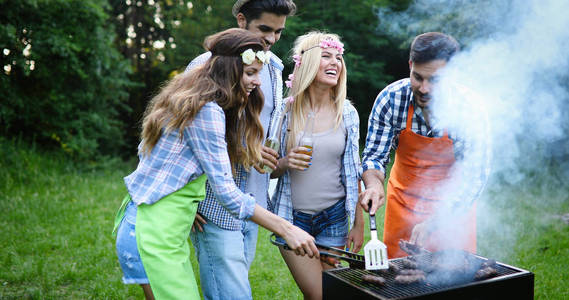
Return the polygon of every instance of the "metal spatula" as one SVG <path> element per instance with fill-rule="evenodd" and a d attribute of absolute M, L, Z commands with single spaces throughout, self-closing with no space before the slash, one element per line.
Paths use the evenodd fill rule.
<path fill-rule="evenodd" d="M 388 269 L 388 265 L 387 248 L 385 244 L 378 239 L 377 232 L 376 228 L 375 215 L 370 214 L 369 216 L 370 220 L 371 240 L 366 244 L 364 248 L 365 264 L 365 269 L 367 270 Z"/>

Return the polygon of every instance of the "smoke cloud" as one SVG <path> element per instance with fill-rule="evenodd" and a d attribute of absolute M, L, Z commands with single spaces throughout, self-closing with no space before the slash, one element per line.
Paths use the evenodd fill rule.
<path fill-rule="evenodd" d="M 512 224 L 501 224 L 497 221 L 506 219 L 499 210 L 508 209 L 507 201 L 517 201 L 503 190 L 514 191 L 518 188 L 541 184 L 550 188 L 566 187 L 569 182 L 569 143 L 567 106 L 569 102 L 569 19 L 566 14 L 569 9 L 569 1 L 565 0 L 477 0 L 416 0 L 406 11 L 396 12 L 384 9 L 378 11 L 381 25 L 380 30 L 385 30 L 410 42 L 417 34 L 430 31 L 440 31 L 454 36 L 463 46 L 463 50 L 451 60 L 440 76 L 439 84 L 435 92 L 435 102 L 433 110 L 439 126 L 481 138 L 491 147 L 491 175 L 481 199 L 478 204 L 479 238 L 499 229 L 503 252 L 490 254 L 506 257 L 520 229 Z M 480 153 L 465 153 L 466 159 L 476 159 Z M 534 201 L 552 201 L 550 196 L 544 195 Z M 489 128 L 482 127 L 484 115 L 489 119 Z M 554 160 L 556 166 L 548 168 Z M 484 151 L 479 148 L 470 151 Z"/>

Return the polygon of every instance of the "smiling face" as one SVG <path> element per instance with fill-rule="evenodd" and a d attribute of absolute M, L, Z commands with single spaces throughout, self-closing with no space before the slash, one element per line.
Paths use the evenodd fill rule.
<path fill-rule="evenodd" d="M 243 66 L 243 75 L 241 81 L 242 86 L 245 90 L 248 97 L 253 90 L 261 85 L 259 74 L 263 66 L 263 64 L 256 59 L 249 65 L 245 64 Z"/>
<path fill-rule="evenodd" d="M 284 31 L 286 20 L 286 15 L 279 15 L 272 13 L 267 12 L 263 12 L 258 19 L 255 19 L 248 22 L 243 14 L 239 13 L 236 18 L 240 28 L 249 30 L 251 32 L 256 34 L 264 39 L 267 45 L 265 50 L 268 51 L 272 45 L 273 45 L 280 39 L 283 29 Z"/>
<path fill-rule="evenodd" d="M 437 71 L 446 65 L 446 61 L 441 59 L 442 60 L 434 60 L 423 63 L 414 63 L 409 60 L 410 70 L 410 76 L 411 86 L 415 102 L 419 107 L 424 108 L 428 106 L 431 99 L 431 94 L 434 83 L 436 80 Z"/>
<path fill-rule="evenodd" d="M 322 50 L 319 68 L 313 83 L 326 86 L 332 87 L 337 86 L 343 66 L 343 58 L 341 54 L 339 54 L 338 50 L 334 48 L 326 48 Z"/>

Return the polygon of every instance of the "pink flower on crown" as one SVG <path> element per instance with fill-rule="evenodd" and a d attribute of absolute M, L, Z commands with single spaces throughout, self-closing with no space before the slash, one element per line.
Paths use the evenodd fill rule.
<path fill-rule="evenodd" d="M 333 48 L 337 49 L 339 54 L 343 54 L 344 52 L 344 44 L 338 41 L 327 39 L 320 42 L 320 47 L 324 49 L 329 48 Z"/>
<path fill-rule="evenodd" d="M 290 80 L 285 81 L 285 84 L 288 88 L 292 88 L 292 82 L 294 79 L 294 75 L 292 72 L 290 75 L 289 73 L 288 79 Z"/>
<path fill-rule="evenodd" d="M 291 96 L 284 99 L 285 104 L 286 103 L 291 104 L 293 103 L 295 99 Z"/>
<path fill-rule="evenodd" d="M 301 62 L 301 55 L 295 54 L 297 55 L 293 55 L 293 61 L 295 62 L 295 66 L 297 67 L 300 66 Z"/>

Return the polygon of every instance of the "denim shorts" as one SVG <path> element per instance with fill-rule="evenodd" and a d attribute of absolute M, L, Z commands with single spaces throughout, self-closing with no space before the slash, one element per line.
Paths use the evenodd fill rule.
<path fill-rule="evenodd" d="M 131 200 L 127 205 L 124 216 L 117 231 L 116 248 L 117 254 L 121 268 L 123 272 L 123 277 L 122 279 L 125 284 L 148 284 L 149 281 L 142 263 L 140 255 L 137 246 L 135 230 L 137 207 Z"/>
<path fill-rule="evenodd" d="M 314 237 L 319 244 L 330 247 L 341 247 L 345 245 L 349 229 L 348 218 L 345 208 L 345 200 L 340 200 L 335 204 L 316 214 L 307 214 L 293 209 L 293 224 L 302 229 Z M 284 242 L 283 238 L 278 238 L 278 242 Z"/>

